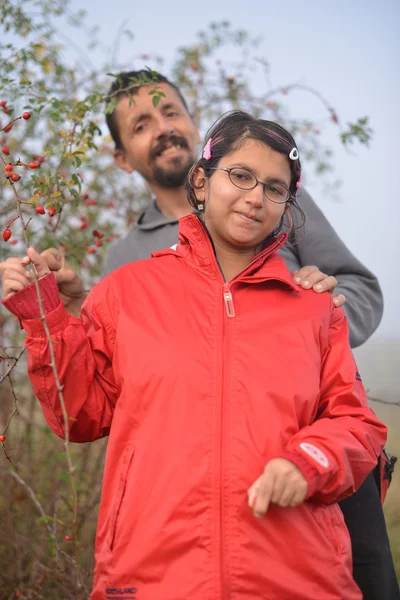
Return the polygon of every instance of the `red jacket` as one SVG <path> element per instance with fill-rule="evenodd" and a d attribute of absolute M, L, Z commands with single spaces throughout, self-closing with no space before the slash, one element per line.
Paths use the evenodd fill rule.
<path fill-rule="evenodd" d="M 124 266 L 106 277 L 90 292 L 79 319 L 70 317 L 61 304 L 52 274 L 41 281 L 58 367 L 70 421 L 71 441 L 85 442 L 109 435 L 96 545 L 96 569 L 92 600 L 265 600 L 359 600 L 362 596 L 353 580 L 349 537 L 337 501 L 353 492 L 373 468 L 386 440 L 386 429 L 369 409 L 348 341 L 347 323 L 342 309 L 334 309 L 330 295 L 300 289 L 275 250 L 286 239 L 284 234 L 256 257 L 248 268 L 228 284 L 224 283 L 207 234 L 199 219 L 192 215 L 181 220 L 179 246 L 153 254 L 153 258 Z M 64 436 L 64 425 L 51 370 L 48 347 L 38 315 L 31 285 L 4 303 L 20 318 L 27 333 L 30 377 L 49 425 L 58 436 Z M 269 459 L 280 456 L 290 459 L 299 467 L 309 482 L 308 500 L 295 509 L 271 506 L 264 518 L 256 519 L 247 504 L 247 490 L 260 474 Z"/>

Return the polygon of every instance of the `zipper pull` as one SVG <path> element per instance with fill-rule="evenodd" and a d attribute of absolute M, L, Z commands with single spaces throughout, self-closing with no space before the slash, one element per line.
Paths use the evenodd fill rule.
<path fill-rule="evenodd" d="M 235 317 L 235 312 L 232 294 L 227 285 L 223 287 L 225 288 L 223 293 L 226 311 L 228 317 Z"/>

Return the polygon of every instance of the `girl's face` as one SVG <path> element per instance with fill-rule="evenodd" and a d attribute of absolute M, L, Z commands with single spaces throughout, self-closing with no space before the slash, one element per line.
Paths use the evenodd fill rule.
<path fill-rule="evenodd" d="M 257 185 L 253 190 L 244 190 L 237 187 L 232 183 L 227 172 L 222 170 L 215 170 L 209 178 L 205 178 L 203 187 L 196 194 L 198 200 L 204 203 L 204 220 L 213 241 L 236 250 L 242 250 L 257 249 L 266 237 L 275 229 L 288 207 L 288 203 L 280 204 L 274 203 L 266 197 L 262 185 Z M 219 161 L 218 168 L 240 167 L 248 170 L 260 181 L 264 183 L 270 182 L 283 183 L 289 190 L 291 178 L 291 174 L 288 157 L 275 151 L 263 143 L 252 139 L 246 139 L 239 149 L 225 156 Z"/>

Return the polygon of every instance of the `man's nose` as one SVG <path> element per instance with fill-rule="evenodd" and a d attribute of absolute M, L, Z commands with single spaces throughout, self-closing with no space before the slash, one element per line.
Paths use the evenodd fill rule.
<path fill-rule="evenodd" d="M 167 118 L 162 115 L 159 115 L 157 119 L 156 128 L 156 137 L 158 138 L 171 135 L 175 132 L 171 124 L 168 120 Z"/>

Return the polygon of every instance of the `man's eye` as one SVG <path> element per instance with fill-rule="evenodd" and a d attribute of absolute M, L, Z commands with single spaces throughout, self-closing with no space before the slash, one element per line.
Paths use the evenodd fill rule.
<path fill-rule="evenodd" d="M 179 113 L 175 111 L 170 111 L 172 112 L 168 112 L 167 115 L 169 117 L 174 117 L 179 115 Z"/>
<path fill-rule="evenodd" d="M 145 125 L 142 124 L 138 125 L 135 129 L 135 133 L 140 133 L 142 130 L 143 132 L 144 126 Z"/>

